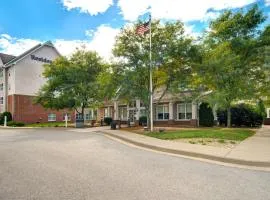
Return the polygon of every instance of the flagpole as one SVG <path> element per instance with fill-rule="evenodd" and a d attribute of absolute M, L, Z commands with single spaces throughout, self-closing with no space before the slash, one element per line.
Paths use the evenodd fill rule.
<path fill-rule="evenodd" d="M 149 38 L 150 45 L 149 60 L 150 58 L 149 70 L 150 76 L 149 74 L 150 84 L 150 131 L 153 132 L 153 91 L 152 74 L 152 45 L 151 36 L 152 38 L 151 32 L 152 34 L 151 25 L 152 21 L 151 17 L 151 13 L 150 16 L 149 22 L 150 30 L 150 40 Z"/>

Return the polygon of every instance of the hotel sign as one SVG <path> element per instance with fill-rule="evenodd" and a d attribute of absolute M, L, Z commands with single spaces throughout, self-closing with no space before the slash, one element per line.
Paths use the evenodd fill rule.
<path fill-rule="evenodd" d="M 46 63 L 52 63 L 52 60 L 46 59 L 48 58 L 38 57 L 34 55 L 31 55 L 31 59 L 34 60 Z"/>

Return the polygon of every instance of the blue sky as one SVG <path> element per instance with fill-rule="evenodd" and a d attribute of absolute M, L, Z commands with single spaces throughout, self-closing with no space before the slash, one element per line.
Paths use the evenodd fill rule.
<path fill-rule="evenodd" d="M 129 23 L 133 23 L 151 5 L 153 18 L 172 20 L 180 19 L 185 23 L 187 32 L 196 36 L 206 27 L 209 20 L 215 18 L 223 10 L 228 8 L 235 9 L 244 8 L 245 10 L 257 2 L 259 6 L 264 12 L 268 17 L 270 13 L 270 0 L 199 0 L 135 0 L 37 0 L 10 0 L 8 1 L 1 1 L 0 8 L 0 52 L 17 55 L 30 48 L 37 43 L 51 40 L 63 55 L 68 55 L 78 46 L 84 45 L 89 49 L 97 50 L 103 57 L 108 58 L 111 56 L 110 51 L 112 47 L 115 36 L 119 33 L 119 29 Z M 269 18 L 266 23 L 270 22 Z"/>

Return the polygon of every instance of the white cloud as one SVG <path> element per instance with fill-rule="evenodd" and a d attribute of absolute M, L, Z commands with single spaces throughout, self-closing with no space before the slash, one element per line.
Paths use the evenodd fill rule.
<path fill-rule="evenodd" d="M 118 34 L 120 30 L 112 28 L 106 25 L 102 25 L 97 28 L 96 32 L 92 31 L 93 30 L 87 31 L 86 30 L 86 35 L 90 35 L 92 38 L 92 40 L 64 40 L 60 39 L 56 40 L 55 41 L 54 43 L 57 49 L 59 49 L 60 53 L 64 55 L 69 55 L 73 53 L 76 49 L 77 48 L 79 48 L 83 46 L 88 50 L 94 50 L 98 52 L 100 56 L 101 56 L 107 60 L 109 60 L 112 56 L 111 50 L 112 50 L 115 40 L 116 35 Z"/>
<path fill-rule="evenodd" d="M 52 41 L 61 54 L 66 56 L 70 55 L 78 48 L 85 46 L 87 50 L 94 50 L 98 52 L 100 56 L 101 56 L 107 60 L 109 60 L 112 55 L 111 53 L 115 40 L 116 35 L 119 33 L 120 29 L 115 29 L 106 25 L 100 25 L 95 32 L 91 30 L 90 31 L 86 31 L 86 35 L 91 35 L 93 39 L 85 40 L 71 40 L 57 39 Z M 7 34 L 2 34 L 0 37 L 0 51 L 7 54 L 16 55 L 16 56 L 31 48 L 39 43 L 46 42 L 37 40 L 20 38 L 20 39 L 11 36 Z"/>
<path fill-rule="evenodd" d="M 1 34 L 0 36 L 6 39 L 10 40 L 11 38 L 12 37 L 7 34 Z"/>
<path fill-rule="evenodd" d="M 266 6 L 270 6 L 270 0 L 265 0 L 265 4 Z"/>
<path fill-rule="evenodd" d="M 139 0 L 133 1 L 135 0 L 119 0 L 118 4 L 124 17 L 124 19 L 131 21 L 135 21 L 138 17 L 138 16 L 142 14 L 146 11 L 149 6 L 151 7 L 152 17 L 160 19 L 179 19 L 184 21 L 199 20 L 203 19 L 207 13 L 209 9 L 220 10 L 228 8 L 239 8 L 252 3 L 256 2 L 256 0 L 199 0 L 201 1 L 195 0 L 188 0 L 190 1 L 182 0 Z"/>
<path fill-rule="evenodd" d="M 220 12 L 214 12 L 210 11 L 212 12 L 207 12 L 201 21 L 203 21 L 207 22 L 211 20 L 215 19 L 222 13 Z"/>
<path fill-rule="evenodd" d="M 115 29 L 105 25 L 100 25 L 97 30 L 94 34 L 93 36 L 93 40 L 89 43 L 89 49 L 91 49 L 95 50 L 102 56 L 106 58 L 109 58 L 111 55 L 111 51 L 115 42 L 115 38 L 120 31 L 120 29 Z"/>
<path fill-rule="evenodd" d="M 5 53 L 13 55 L 18 55 L 31 48 L 39 43 L 40 43 L 40 41 L 31 39 L 26 39 L 22 38 L 20 39 L 11 37 L 10 35 L 6 34 L 1 34 L 0 37 L 0 50 L 1 50 Z"/>
<path fill-rule="evenodd" d="M 198 38 L 201 34 L 202 33 L 196 32 L 194 31 L 195 25 L 186 25 L 185 23 L 184 27 L 185 31 L 185 34 L 193 37 L 194 38 Z"/>
<path fill-rule="evenodd" d="M 85 35 L 89 37 L 92 37 L 95 31 L 91 29 L 92 30 L 87 30 L 85 31 Z"/>
<path fill-rule="evenodd" d="M 98 13 L 102 13 L 106 11 L 112 4 L 113 6 L 113 0 L 62 0 L 63 5 L 69 10 L 78 8 L 81 11 L 79 12 L 88 13 L 91 15 L 97 15 Z"/>

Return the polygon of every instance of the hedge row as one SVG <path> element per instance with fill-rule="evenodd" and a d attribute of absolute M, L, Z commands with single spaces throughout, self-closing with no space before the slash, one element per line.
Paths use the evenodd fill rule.
<path fill-rule="evenodd" d="M 264 119 L 265 113 L 258 109 L 258 108 L 259 107 L 246 104 L 238 104 L 240 105 L 236 105 L 231 108 L 231 120 L 232 126 L 239 126 L 237 127 L 244 126 L 250 127 L 261 126 L 262 124 Z M 224 125 L 227 126 L 227 111 L 225 110 L 219 110 L 217 114 L 218 116 L 218 120 L 220 125 Z"/>

